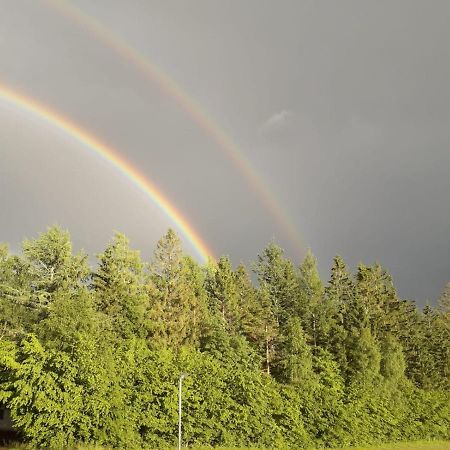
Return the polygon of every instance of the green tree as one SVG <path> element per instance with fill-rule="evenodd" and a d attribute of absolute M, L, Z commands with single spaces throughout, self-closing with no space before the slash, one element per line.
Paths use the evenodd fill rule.
<path fill-rule="evenodd" d="M 359 318 L 355 317 L 355 320 L 370 324 L 372 334 L 376 337 L 382 333 L 394 331 L 397 327 L 398 321 L 398 314 L 400 310 L 400 304 L 390 275 L 378 264 L 372 267 L 361 264 L 358 267 L 356 288 L 359 308 L 355 308 L 359 311 Z"/>
<path fill-rule="evenodd" d="M 115 448 L 168 448 L 176 442 L 177 402 L 177 383 L 180 372 L 190 373 L 184 382 L 184 437 L 187 445 L 299 448 L 359 445 L 381 442 L 441 438 L 450 440 L 450 342 L 449 303 L 445 292 L 437 307 L 418 309 L 413 301 L 398 299 L 391 277 L 380 265 L 359 265 L 356 275 L 350 273 L 341 257 L 334 258 L 329 284 L 323 289 L 314 256 L 309 252 L 297 271 L 278 246 L 271 245 L 261 254 L 255 267 L 258 279 L 256 287 L 244 266 L 233 270 L 230 258 L 222 258 L 202 268 L 194 259 L 183 254 L 178 236 L 170 230 L 159 242 L 148 273 L 137 251 L 131 250 L 127 239 L 118 233 L 100 256 L 96 272 L 88 271 L 85 255 L 73 255 L 68 233 L 54 227 L 35 240 L 24 243 L 24 255 L 11 255 L 6 245 L 0 245 L 0 402 L 10 408 L 14 422 L 30 445 L 42 448 L 67 448 L 92 444 Z"/>
<path fill-rule="evenodd" d="M 319 344 L 324 344 L 330 330 L 333 310 L 330 308 L 330 304 L 324 300 L 324 289 L 317 267 L 317 262 L 311 251 L 308 251 L 306 256 L 299 269 L 299 295 L 297 298 L 297 304 L 293 312 L 302 319 L 303 328 L 311 340 L 312 345 L 315 347 Z"/>
<path fill-rule="evenodd" d="M 226 330 L 235 332 L 238 326 L 238 305 L 239 301 L 237 289 L 235 281 L 235 276 L 229 258 L 225 257 L 221 257 L 218 261 L 208 272 L 205 284 L 208 295 L 210 311 L 215 317 L 220 317 L 224 327 Z"/>
<path fill-rule="evenodd" d="M 263 297 L 253 285 L 245 266 L 241 264 L 237 268 L 234 275 L 237 294 L 237 309 L 236 314 L 237 328 L 238 332 L 244 335 L 254 347 L 259 349 L 264 348 L 265 337 L 266 333 L 266 325 L 270 322 L 273 317 L 270 304 L 264 301 Z"/>
<path fill-rule="evenodd" d="M 450 389 L 450 283 L 448 283 L 445 288 L 443 293 L 440 298 L 438 304 L 436 321 L 435 322 L 436 332 L 439 336 L 438 340 L 440 341 L 438 357 L 440 374 L 443 386 Z"/>
<path fill-rule="evenodd" d="M 141 442 L 129 406 L 129 393 L 123 388 L 130 376 L 128 365 L 124 364 L 125 354 L 124 348 L 94 310 L 92 299 L 87 291 L 71 294 L 59 291 L 53 302 L 48 308 L 48 316 L 38 324 L 39 337 L 30 334 L 14 349 L 0 359 L 0 371 L 3 375 L 0 391 L 4 400 L 11 410 L 14 423 L 32 443 L 40 447 L 65 448 L 84 442 L 93 442 L 121 447 L 132 447 Z"/>
<path fill-rule="evenodd" d="M 282 339 L 279 345 L 278 358 L 276 368 L 279 379 L 284 382 L 295 385 L 302 385 L 303 389 L 312 382 L 313 377 L 312 364 L 312 357 L 311 350 L 306 341 L 306 337 L 301 325 L 300 319 L 294 316 L 288 319 L 282 331 Z"/>
<path fill-rule="evenodd" d="M 145 336 L 144 322 L 147 305 L 147 296 L 145 290 L 143 264 L 138 251 L 130 249 L 128 240 L 122 233 L 116 233 L 113 242 L 109 244 L 103 253 L 98 255 L 99 265 L 92 277 L 92 286 L 95 293 L 95 301 L 97 309 L 111 318 L 118 333 L 129 337 L 133 335 Z"/>
<path fill-rule="evenodd" d="M 31 296 L 28 266 L 20 257 L 10 254 L 7 244 L 0 244 L 0 336 L 7 337 L 11 339 L 19 339 L 27 332 L 31 330 L 37 319 L 36 314 L 36 310 L 29 308 L 29 301 Z"/>
<path fill-rule="evenodd" d="M 347 355 L 346 342 L 349 331 L 353 325 L 351 316 L 352 316 L 350 305 L 354 302 L 355 288 L 353 280 L 342 257 L 336 256 L 333 260 L 330 279 L 325 289 L 324 302 L 323 308 L 327 311 L 326 315 L 327 319 L 324 335 L 320 338 L 323 347 L 330 352 L 338 363 L 343 373 L 347 372 Z"/>
<path fill-rule="evenodd" d="M 23 255 L 25 262 L 28 266 L 28 271 L 30 282 L 31 297 L 29 302 L 30 306 L 37 308 L 44 308 L 50 304 L 54 293 L 61 289 L 68 291 L 72 291 L 80 289 L 85 283 L 89 274 L 89 269 L 87 263 L 87 255 L 80 253 L 73 255 L 71 239 L 68 231 L 63 231 L 59 226 L 52 226 L 44 233 L 34 240 L 25 240 L 23 243 Z"/>
<path fill-rule="evenodd" d="M 150 268 L 150 275 L 148 289 L 150 300 L 149 318 L 151 333 L 151 343 L 158 346 L 163 345 L 176 349 L 183 345 L 197 345 L 201 334 L 200 319 L 202 308 L 196 287 L 190 282 L 192 273 L 191 266 L 183 255 L 180 240 L 173 230 L 169 230 L 165 236 L 158 242 L 153 263 Z"/>
<path fill-rule="evenodd" d="M 377 376 L 379 375 L 381 358 L 379 347 L 371 333 L 370 328 L 364 327 L 359 329 L 354 328 L 349 332 L 346 343 L 347 353 L 347 376 L 349 381 L 355 381 L 363 383 L 376 381 Z"/>
<path fill-rule="evenodd" d="M 279 324 L 283 324 L 292 312 L 295 304 L 299 295 L 299 283 L 298 276 L 292 263 L 284 257 L 284 253 L 282 249 L 274 244 L 270 244 L 258 258 L 257 262 L 254 266 L 254 270 L 257 275 L 260 286 L 264 285 L 271 301 L 272 309 Z"/>
<path fill-rule="evenodd" d="M 383 338 L 381 345 L 381 354 L 380 371 L 384 378 L 391 383 L 397 384 L 404 379 L 406 364 L 401 345 L 395 337 L 387 333 Z"/>

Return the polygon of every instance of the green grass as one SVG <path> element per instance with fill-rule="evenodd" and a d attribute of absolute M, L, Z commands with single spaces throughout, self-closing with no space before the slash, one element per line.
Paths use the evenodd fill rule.
<path fill-rule="evenodd" d="M 338 449 L 341 450 L 450 450 L 450 441 L 418 441 L 414 442 L 407 442 L 397 443 L 383 444 L 375 446 L 369 446 L 347 447 L 344 449 Z"/>
<path fill-rule="evenodd" d="M 385 444 L 374 446 L 369 446 L 347 447 L 334 450 L 450 450 L 450 441 L 418 441 L 414 442 L 409 442 Z M 250 450 L 250 448 L 222 447 L 215 447 L 197 446 L 195 447 L 189 447 L 190 450 Z M 7 447 L 0 447 L 0 450 L 32 450 L 32 447 L 22 444 L 12 444 Z M 74 450 L 107 450 L 106 448 L 94 446 L 80 446 Z"/>

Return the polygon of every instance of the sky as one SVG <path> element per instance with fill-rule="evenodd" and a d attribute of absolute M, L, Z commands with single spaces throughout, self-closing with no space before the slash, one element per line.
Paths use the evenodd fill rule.
<path fill-rule="evenodd" d="M 450 5 L 449 1 L 352 1 L 180 0 L 95 0 L 60 1 L 4 0 L 0 3 L 0 85 L 33 99 L 70 119 L 122 156 L 158 188 L 216 255 L 229 255 L 235 264 L 253 262 L 269 242 L 276 242 L 297 265 L 309 247 L 316 256 L 323 279 L 327 282 L 333 255 L 342 255 L 352 270 L 360 263 L 381 263 L 391 274 L 402 298 L 434 303 L 450 277 Z M 169 227 L 177 229 L 170 217 L 111 164 L 57 128 L 0 97 L 0 241 L 8 242 L 15 252 L 24 238 L 32 238 L 55 222 L 70 230 L 75 246 L 93 254 L 101 252 L 117 230 L 125 233 L 146 258 L 150 258 L 156 243 Z M 124 53 L 111 45 L 111 39 L 130 49 L 175 84 L 209 123 L 205 128 L 179 100 Z M 217 130 L 234 149 L 237 164 L 217 138 Z M 187 252 L 196 256 L 195 250 L 180 231 Z"/>

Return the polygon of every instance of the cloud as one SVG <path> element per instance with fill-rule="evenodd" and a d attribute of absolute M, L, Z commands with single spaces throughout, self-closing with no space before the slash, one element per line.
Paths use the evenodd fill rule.
<path fill-rule="evenodd" d="M 287 110 L 282 110 L 275 113 L 270 116 L 263 124 L 261 128 L 261 132 L 272 132 L 281 130 L 285 125 L 289 123 L 289 122 L 293 116 L 293 113 Z"/>

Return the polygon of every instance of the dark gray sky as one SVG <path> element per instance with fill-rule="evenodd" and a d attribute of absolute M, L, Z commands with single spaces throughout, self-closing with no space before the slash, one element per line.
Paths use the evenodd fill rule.
<path fill-rule="evenodd" d="M 384 264 L 393 275 L 401 296 L 433 303 L 450 277 L 450 5 L 449 1 L 275 1 L 255 0 L 213 1 L 85 0 L 71 2 L 140 52 L 174 79 L 237 144 L 290 216 L 304 242 L 318 257 L 321 271 L 326 281 L 332 257 L 339 252 L 353 268 L 358 262 Z M 285 248 L 289 257 L 300 260 L 292 242 L 218 145 L 166 94 L 129 63 L 49 3 L 32 0 L 3 0 L 0 4 L 0 83 L 48 104 L 111 145 L 150 178 L 183 213 L 216 254 L 229 254 L 235 263 L 251 261 L 272 239 Z M 123 231 L 147 258 L 171 222 L 123 176 L 62 133 L 0 100 L 0 241 L 7 241 L 17 250 L 23 237 L 32 237 L 54 222 L 69 228 L 76 244 L 91 253 L 100 252 L 115 230 Z"/>

